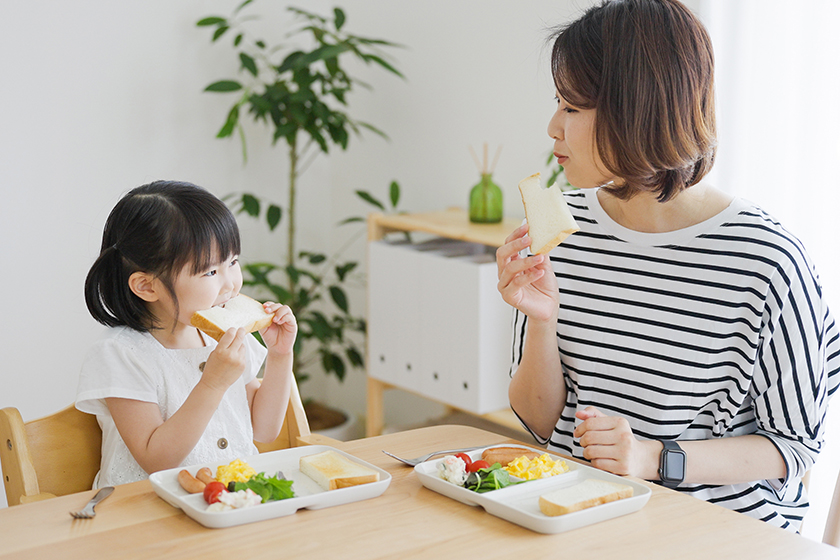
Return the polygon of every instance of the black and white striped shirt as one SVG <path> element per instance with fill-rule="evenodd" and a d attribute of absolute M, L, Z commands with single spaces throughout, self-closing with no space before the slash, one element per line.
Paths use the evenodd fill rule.
<path fill-rule="evenodd" d="M 756 433 L 768 437 L 779 450 L 787 466 L 787 478 L 727 486 L 683 484 L 679 490 L 782 527 L 797 531 L 809 502 L 800 478 L 813 464 L 822 446 L 828 400 L 840 381 L 840 339 L 813 266 L 800 242 L 760 208 L 738 198 L 721 214 L 687 229 L 653 234 L 630 231 L 611 220 L 598 203 L 596 189 L 566 193 L 566 198 L 581 229 L 549 254 L 559 287 L 560 299 L 557 339 L 567 391 L 566 405 L 549 441 L 536 438 L 551 449 L 582 458 L 582 448 L 573 436 L 576 411 L 593 405 L 606 414 L 626 417 L 637 438 L 699 440 Z M 515 310 L 512 376 L 521 359 L 527 317 Z"/>

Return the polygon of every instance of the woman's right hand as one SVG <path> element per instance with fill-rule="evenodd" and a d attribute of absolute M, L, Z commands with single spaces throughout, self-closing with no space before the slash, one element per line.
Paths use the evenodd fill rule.
<path fill-rule="evenodd" d="M 547 255 L 534 255 L 523 258 L 518 253 L 530 246 L 531 240 L 527 233 L 529 224 L 524 224 L 513 231 L 496 253 L 499 280 L 498 289 L 505 302 L 519 310 L 534 321 L 555 321 L 558 313 L 559 297 L 556 278 Z"/>
<path fill-rule="evenodd" d="M 224 392 L 244 373 L 246 364 L 246 346 L 245 337 L 249 334 L 243 329 L 230 328 L 220 339 L 217 346 L 210 354 L 205 366 L 201 381 L 211 388 Z"/>

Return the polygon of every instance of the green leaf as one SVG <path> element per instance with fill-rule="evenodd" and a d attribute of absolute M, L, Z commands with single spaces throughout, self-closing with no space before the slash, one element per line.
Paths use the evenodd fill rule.
<path fill-rule="evenodd" d="M 403 74 L 389 63 L 380 57 L 375 55 L 367 54 L 362 57 L 366 61 L 372 61 L 379 65 L 385 69 L 402 78 L 404 78 Z"/>
<path fill-rule="evenodd" d="M 214 33 L 212 39 L 213 43 L 214 42 L 220 38 L 229 28 L 229 26 L 225 25 L 221 25 L 223 26 L 218 27 Z"/>
<path fill-rule="evenodd" d="M 252 57 L 242 51 L 239 55 L 242 67 L 248 70 L 252 75 L 256 77 L 258 73 L 257 67 L 255 61 Z"/>
<path fill-rule="evenodd" d="M 385 139 L 388 139 L 388 135 L 379 129 L 368 123 L 362 122 L 355 122 L 359 126 L 365 128 L 375 133 Z"/>
<path fill-rule="evenodd" d="M 319 264 L 325 261 L 326 260 L 326 256 L 322 254 L 318 254 L 306 253 L 307 258 L 308 257 L 310 264 Z"/>
<path fill-rule="evenodd" d="M 336 274 L 342 283 L 345 279 L 347 274 L 357 267 L 358 263 L 356 262 L 349 262 L 339 266 L 336 266 L 335 270 Z"/>
<path fill-rule="evenodd" d="M 213 83 L 206 87 L 204 91 L 211 92 L 227 92 L 236 91 L 242 89 L 242 86 L 239 82 L 231 80 L 222 80 Z"/>
<path fill-rule="evenodd" d="M 220 24 L 226 24 L 226 19 L 222 17 L 214 16 L 210 16 L 212 17 L 207 17 L 202 19 L 198 21 L 196 25 L 200 27 L 203 26 L 210 26 Z"/>
<path fill-rule="evenodd" d="M 255 44 L 257 44 L 255 45 L 261 49 L 263 49 L 266 47 L 266 43 L 265 42 L 261 40 L 257 40 Z"/>
<path fill-rule="evenodd" d="M 253 217 L 258 217 L 260 212 L 260 203 L 258 199 L 251 194 L 245 193 L 242 196 L 242 210 L 248 214 Z"/>
<path fill-rule="evenodd" d="M 335 373 L 339 380 L 343 380 L 345 376 L 345 366 L 341 357 L 335 353 L 324 350 L 322 353 L 322 366 L 324 367 L 325 371 Z"/>
<path fill-rule="evenodd" d="M 334 10 L 335 20 L 335 24 L 336 30 L 340 30 L 344 24 L 346 20 L 346 16 L 344 12 L 340 8 L 336 7 Z"/>
<path fill-rule="evenodd" d="M 345 225 L 351 223 L 359 222 L 363 222 L 367 221 L 364 218 L 357 216 L 353 217 L 350 217 L 345 219 L 338 223 L 338 225 Z"/>
<path fill-rule="evenodd" d="M 330 293 L 331 297 L 334 302 L 340 309 L 346 313 L 348 312 L 348 304 L 347 297 L 344 291 L 339 287 L 334 285 L 329 288 Z"/>
<path fill-rule="evenodd" d="M 282 214 L 281 208 L 273 204 L 270 204 L 267 211 L 266 219 L 270 229 L 272 232 L 280 222 Z"/>
<path fill-rule="evenodd" d="M 364 359 L 361 353 L 353 346 L 348 346 L 345 352 L 350 362 L 354 367 L 358 367 L 360 368 L 364 366 Z"/>
<path fill-rule="evenodd" d="M 393 208 L 397 207 L 400 197 L 400 187 L 396 181 L 392 181 L 390 185 L 389 191 L 391 203 Z"/>
<path fill-rule="evenodd" d="M 240 4 L 234 11 L 234 13 L 237 13 L 242 9 L 253 1 L 254 0 L 246 0 Z"/>
<path fill-rule="evenodd" d="M 228 137 L 232 135 L 234 129 L 238 123 L 239 113 L 239 106 L 235 105 L 230 111 L 226 122 L 217 134 L 217 138 L 221 138 Z"/>
<path fill-rule="evenodd" d="M 243 34 L 241 33 L 235 37 L 233 44 L 236 48 L 240 44 L 243 38 Z"/>
<path fill-rule="evenodd" d="M 365 191 L 359 190 L 355 191 L 358 196 L 368 203 L 381 209 L 384 211 L 385 209 L 384 205 L 379 201 L 367 192 Z"/>

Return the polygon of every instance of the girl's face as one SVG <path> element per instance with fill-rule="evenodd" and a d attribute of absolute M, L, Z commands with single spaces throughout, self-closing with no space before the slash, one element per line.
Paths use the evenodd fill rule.
<path fill-rule="evenodd" d="M 571 106 L 556 92 L 557 108 L 548 125 L 548 134 L 554 141 L 554 154 L 559 164 L 563 166 L 566 177 L 573 186 L 580 188 L 591 188 L 603 185 L 614 179 L 605 167 L 596 147 L 594 129 L 596 109 L 579 109 Z"/>
<path fill-rule="evenodd" d="M 177 322 L 189 326 L 192 315 L 197 311 L 205 310 L 218 305 L 222 305 L 240 293 L 243 281 L 241 270 L 237 255 L 232 255 L 206 270 L 193 275 L 191 264 L 184 267 L 173 283 L 174 291 L 178 301 L 178 313 Z M 174 305 L 171 313 L 174 314 Z"/>

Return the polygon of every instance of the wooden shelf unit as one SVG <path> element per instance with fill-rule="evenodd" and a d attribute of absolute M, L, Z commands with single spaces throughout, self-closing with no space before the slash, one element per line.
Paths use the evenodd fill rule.
<path fill-rule="evenodd" d="M 495 248 L 503 244 L 508 235 L 522 223 L 522 219 L 508 218 L 497 224 L 476 224 L 469 221 L 467 212 L 459 207 L 445 210 L 425 213 L 386 215 L 379 213 L 371 214 L 367 219 L 369 249 L 370 242 L 381 241 L 390 233 L 416 232 L 449 239 L 484 245 Z M 431 400 L 437 400 L 429 396 L 396 384 L 377 379 L 368 374 L 367 379 L 367 409 L 366 436 L 381 435 L 384 425 L 384 390 L 394 388 L 405 390 Z M 499 410 L 481 414 L 445 403 L 450 409 L 461 410 L 503 426 L 525 432 L 509 407 Z M 368 337 L 368 364 L 371 364 L 370 337 Z M 369 312 L 371 299 L 369 293 L 368 298 Z M 370 257 L 368 263 L 370 271 Z"/>

